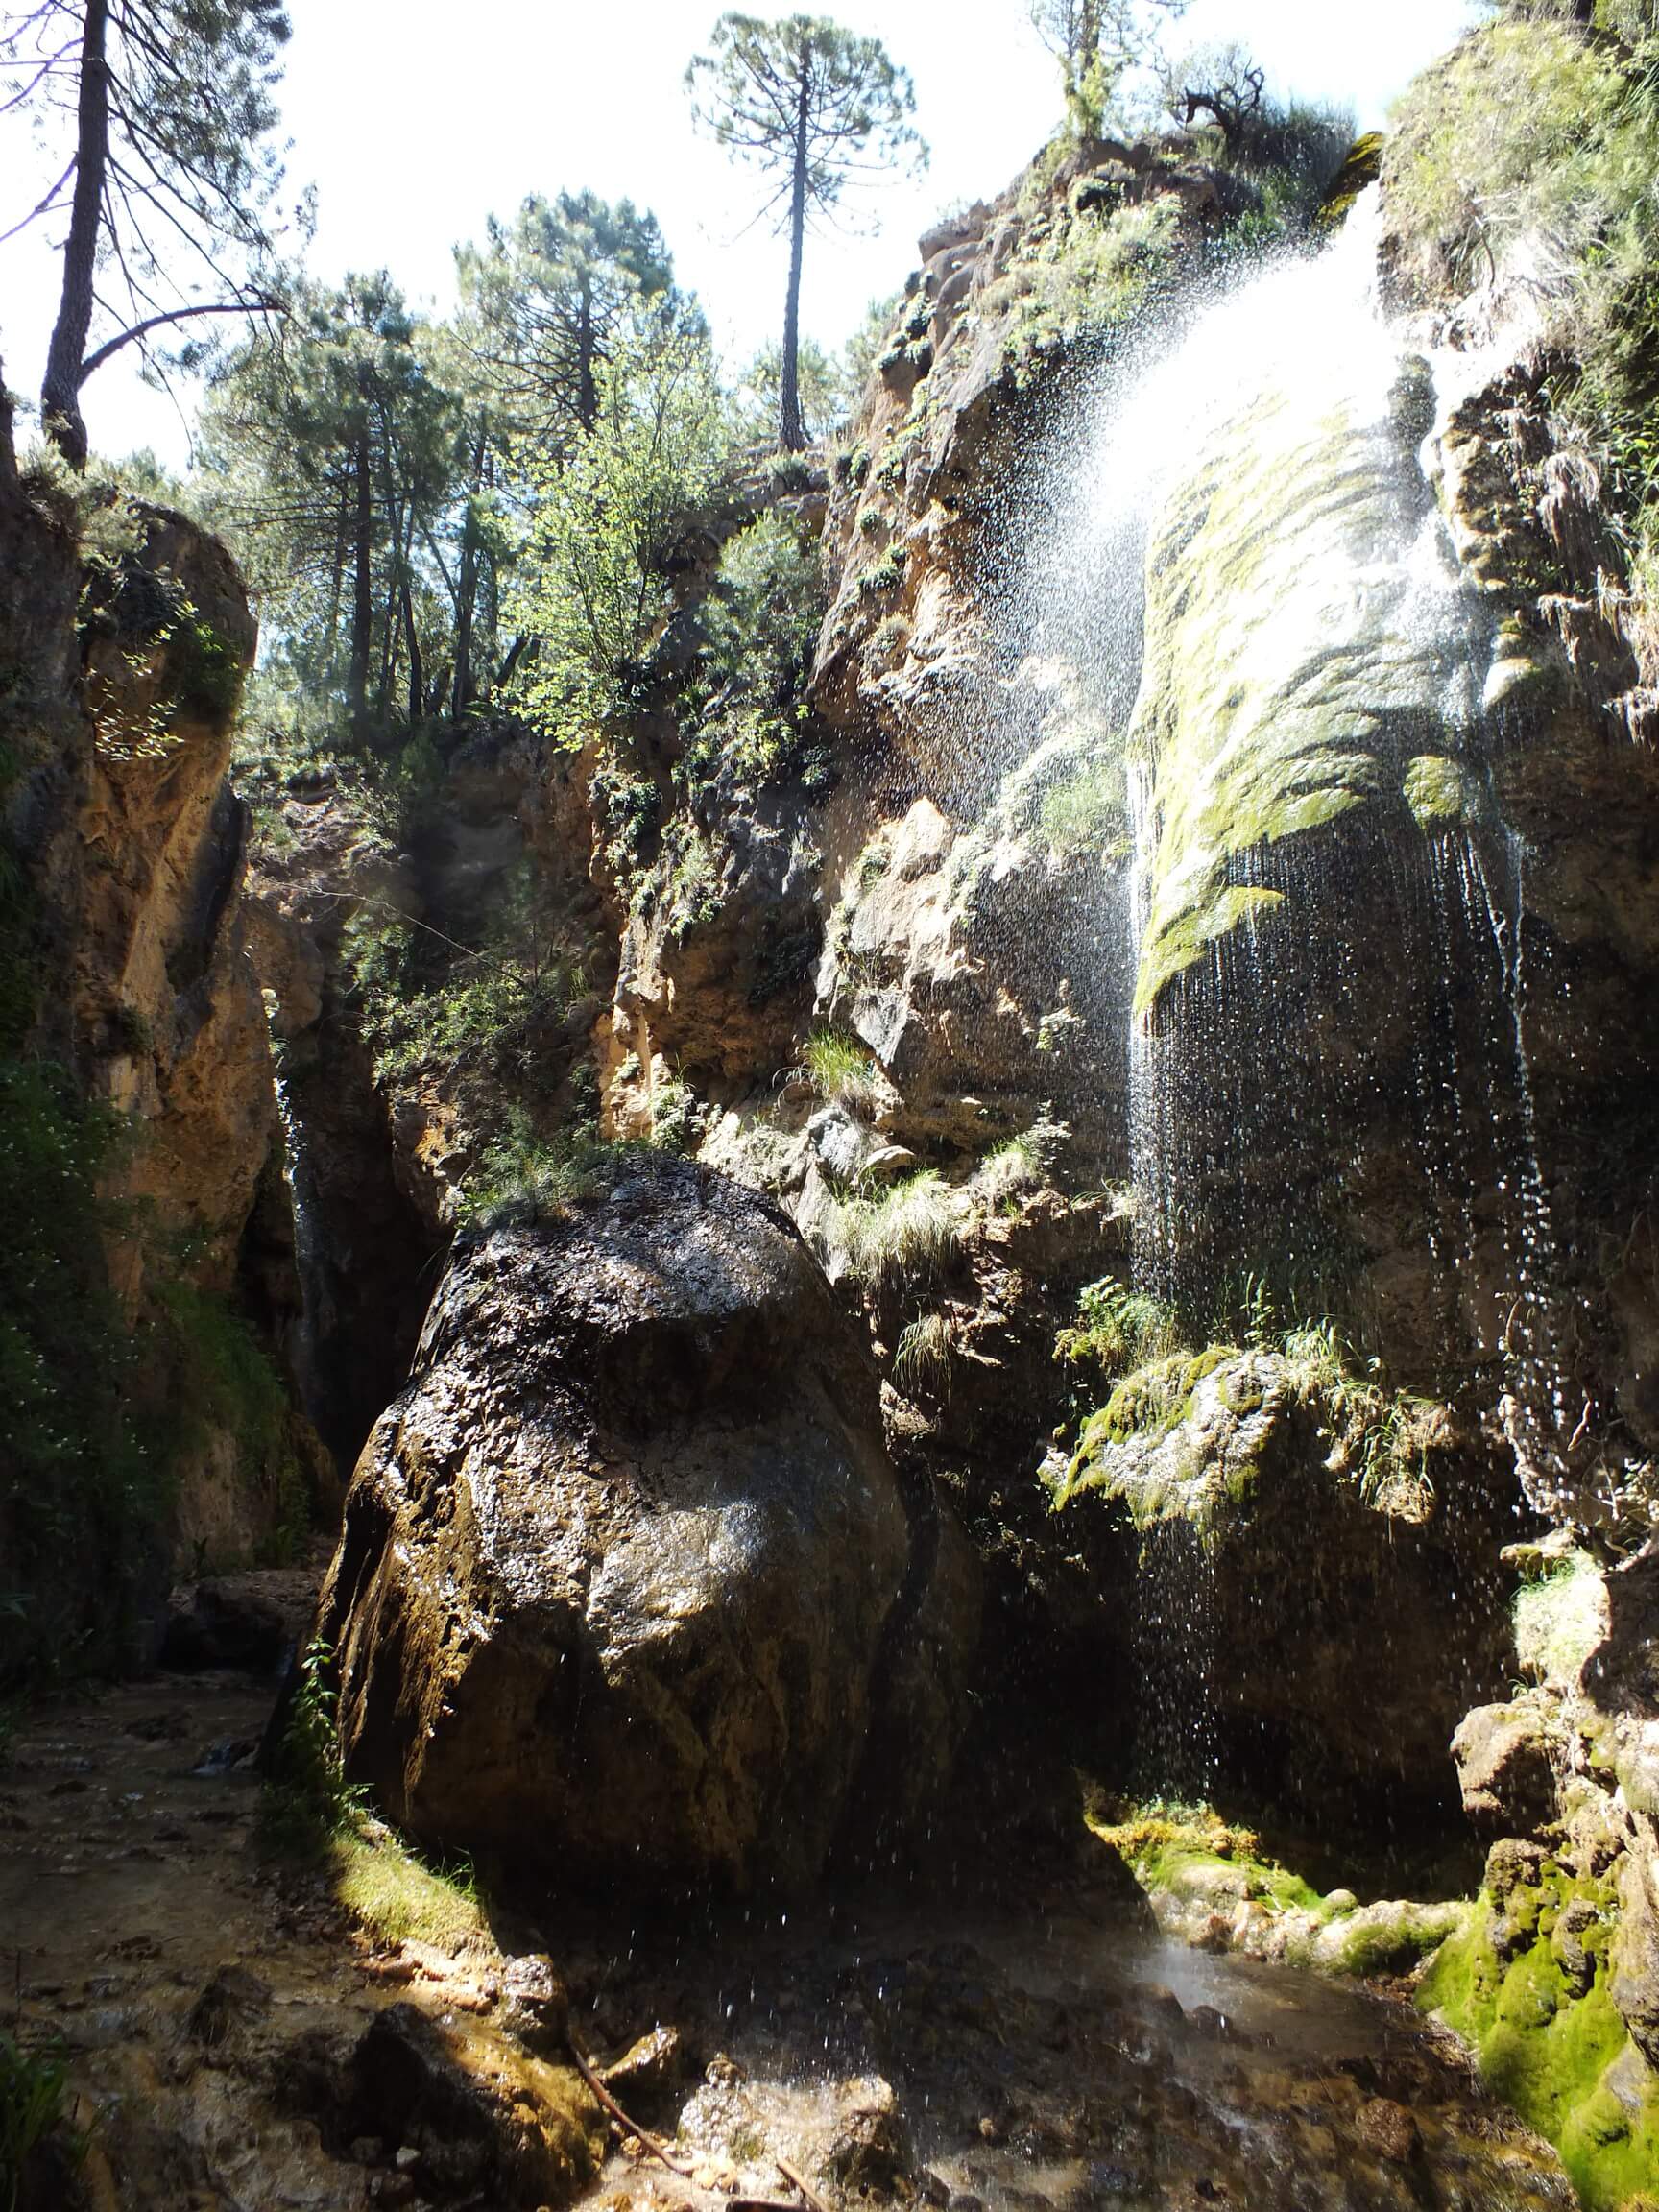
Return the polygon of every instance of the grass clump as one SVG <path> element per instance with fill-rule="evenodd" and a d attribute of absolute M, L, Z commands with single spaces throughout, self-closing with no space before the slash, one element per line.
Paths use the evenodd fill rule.
<path fill-rule="evenodd" d="M 872 1053 L 860 1041 L 837 1030 L 821 1029 L 809 1037 L 804 1049 L 804 1064 L 814 1090 L 825 1100 L 841 1104 L 866 1116 L 875 1110 L 878 1078 Z"/>
<path fill-rule="evenodd" d="M 960 1247 L 961 1207 L 956 1194 L 934 1170 L 925 1170 L 899 1182 L 877 1198 L 849 1200 L 841 1207 L 836 1227 L 850 1274 L 875 1293 L 893 1289 L 936 1276 L 956 1254 Z"/>
<path fill-rule="evenodd" d="M 391 1831 L 377 1822 L 345 1830 L 331 1839 L 329 1854 L 333 1893 L 368 1932 L 389 1946 L 409 1940 L 452 1953 L 489 1945 L 492 1941 L 475 1874 L 469 1861 L 437 1868 L 423 1862 Z"/>
<path fill-rule="evenodd" d="M 657 1138 L 655 1103 L 652 1142 L 606 1142 L 591 1122 L 582 1122 L 543 1141 L 535 1134 L 527 1113 L 517 1106 L 507 1110 L 500 1132 L 485 1149 L 463 1188 L 458 1214 L 459 1226 L 480 1235 L 501 1227 L 521 1227 L 563 1218 L 570 1210 L 596 1195 L 611 1176 L 668 1142 Z"/>
<path fill-rule="evenodd" d="M 950 1394 L 956 1345 L 955 1325 L 950 1315 L 934 1311 L 914 1320 L 902 1332 L 891 1365 L 894 1385 L 909 1397 L 927 1395 L 946 1400 Z"/>
<path fill-rule="evenodd" d="M 1599 1571 L 1588 1553 L 1575 1550 L 1517 1592 L 1514 1607 L 1515 1647 L 1521 1669 L 1531 1681 L 1575 1685 L 1586 1661 L 1606 1637 L 1608 1626 L 1606 1585 Z"/>
<path fill-rule="evenodd" d="M 71 2168 L 84 2156 L 86 2139 L 71 2128 L 72 2100 L 65 2062 L 56 2052 L 30 2049 L 0 2028 L 0 2212 L 16 2212 L 28 2169 L 41 2148 L 55 2137 L 61 2142 Z"/>
<path fill-rule="evenodd" d="M 260 1841 L 267 1854 L 325 1872 L 335 1896 L 370 1933 L 388 1945 L 410 1939 L 452 1952 L 491 1941 L 474 1873 L 468 1862 L 447 1868 L 427 1865 L 385 1824 L 369 1816 L 366 1792 L 347 1780 L 340 1745 L 334 1655 L 325 1640 L 315 1638 L 301 1659 L 298 1685 L 261 1808 Z"/>

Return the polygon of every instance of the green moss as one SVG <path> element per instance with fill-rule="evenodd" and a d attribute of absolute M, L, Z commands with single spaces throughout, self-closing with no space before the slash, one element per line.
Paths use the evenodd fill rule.
<path fill-rule="evenodd" d="M 1575 1683 L 1583 1664 L 1607 1635 L 1606 1585 L 1594 1561 L 1584 1552 L 1574 1551 L 1543 1576 L 1525 1584 L 1517 1595 L 1514 1608 L 1516 1655 L 1529 1679 L 1570 1685 Z"/>
<path fill-rule="evenodd" d="M 1463 1925 L 1442 1947 L 1417 1992 L 1419 2006 L 1443 2017 L 1473 2048 L 1485 2082 L 1555 2145 L 1589 2212 L 1614 2212 L 1659 2175 L 1659 2095 L 1650 2081 L 1630 2105 L 1610 2085 L 1609 2073 L 1629 2049 L 1627 2032 L 1609 1993 L 1606 1937 L 1614 1905 L 1604 1883 L 1578 1881 L 1553 1861 L 1545 1863 L 1539 1882 L 1517 1889 L 1499 1902 L 1484 1893 L 1469 1910 Z M 1581 1938 L 1595 1969 L 1588 1987 L 1578 1994 L 1569 1984 L 1549 1939 L 1568 1902 L 1587 1900 L 1601 1917 Z M 1494 1941 L 1502 1911 L 1504 1957 Z"/>
<path fill-rule="evenodd" d="M 1403 782 L 1403 795 L 1420 828 L 1429 832 L 1452 827 L 1472 825 L 1479 818 L 1479 789 L 1464 765 L 1444 754 L 1419 755 L 1408 763 Z"/>

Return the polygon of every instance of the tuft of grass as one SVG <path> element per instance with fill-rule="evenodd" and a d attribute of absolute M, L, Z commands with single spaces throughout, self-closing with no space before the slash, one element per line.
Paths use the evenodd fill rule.
<path fill-rule="evenodd" d="M 893 1358 L 892 1376 L 895 1386 L 910 1398 L 924 1393 L 943 1400 L 950 1395 L 955 1350 L 955 1326 L 950 1316 L 941 1311 L 922 1315 L 903 1329 Z"/>
<path fill-rule="evenodd" d="M 333 1893 L 365 1929 L 388 1945 L 409 1940 L 452 1953 L 493 1946 L 473 1867 L 466 1860 L 449 1866 L 432 1866 L 421 1860 L 393 1831 L 377 1823 L 345 1830 L 331 1840 L 328 1853 Z"/>
<path fill-rule="evenodd" d="M 69 2128 L 71 2102 L 66 2064 L 55 2052 L 28 2049 L 0 2028 L 0 2207 L 5 2212 L 16 2212 L 27 2168 L 35 2152 L 54 2135 L 62 2135 L 72 2165 L 84 2155 L 86 2140 Z"/>
<path fill-rule="evenodd" d="M 652 1143 L 602 1142 L 593 1123 L 580 1123 L 545 1142 L 534 1137 L 527 1117 L 519 1108 L 509 1111 L 503 1131 L 486 1150 L 464 1189 L 459 1211 L 460 1226 L 481 1235 L 498 1227 L 524 1226 L 560 1218 L 597 1192 L 609 1173 L 646 1153 L 668 1146 L 666 1100 L 661 1136 L 654 1103 Z"/>
<path fill-rule="evenodd" d="M 1586 1661 L 1606 1637 L 1608 1626 L 1606 1587 L 1599 1570 L 1586 1552 L 1574 1551 L 1543 1576 L 1521 1587 L 1514 1603 L 1515 1649 L 1523 1671 L 1530 1680 L 1575 1686 Z"/>
<path fill-rule="evenodd" d="M 925 1170 L 894 1185 L 878 1198 L 849 1200 L 840 1210 L 837 1229 L 852 1275 L 874 1292 L 898 1288 L 936 1276 L 960 1249 L 961 1208 L 956 1194 L 934 1170 Z"/>
<path fill-rule="evenodd" d="M 1070 1135 L 1070 1127 L 1044 1115 L 1030 1127 L 989 1153 L 974 1173 L 971 1187 L 974 1198 L 992 1212 L 1046 1186 L 1054 1158 Z"/>
<path fill-rule="evenodd" d="M 804 1064 L 816 1093 L 822 1097 L 866 1115 L 875 1109 L 878 1081 L 875 1061 L 869 1049 L 858 1040 L 836 1030 L 823 1029 L 809 1037 L 804 1050 Z"/>

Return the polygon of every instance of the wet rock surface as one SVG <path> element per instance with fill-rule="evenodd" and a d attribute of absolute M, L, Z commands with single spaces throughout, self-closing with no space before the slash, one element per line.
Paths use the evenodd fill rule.
<path fill-rule="evenodd" d="M 496 1230 L 461 1247 L 429 1312 L 410 1386 L 374 1430 L 355 1477 L 323 1612 L 323 1632 L 338 1651 L 347 1764 L 415 1834 L 456 1849 L 493 1851 L 619 1889 L 813 1875 L 838 1840 L 854 1783 L 920 1804 L 950 1766 L 962 1670 L 974 1638 L 973 1576 L 955 1576 L 941 1619 L 926 1604 L 941 1548 L 932 1499 L 905 1496 L 882 1443 L 874 1369 L 791 1224 L 767 1202 L 695 1165 L 645 1153 L 610 1166 L 592 1194 L 535 1227 Z M 860 1775 L 865 1738 L 893 1722 L 882 1775 Z M 904 1679 L 921 1650 L 931 1698 Z"/>
<path fill-rule="evenodd" d="M 0 1940 L 15 1957 L 15 2031 L 30 2046 L 56 2040 L 90 2149 L 78 2167 L 36 2168 L 54 2211 L 231 2212 L 231 2207 L 559 2205 L 710 2212 L 749 2199 L 800 2206 L 800 2182 L 834 2212 L 879 2204 L 1001 2212 L 1195 2212 L 1206 2203 L 1345 2212 L 1524 2212 L 1574 2202 L 1551 2154 L 1474 2087 L 1465 2069 L 1401 2004 L 1163 1943 L 1074 1858 L 1031 1853 L 909 1894 L 619 1923 L 548 1887 L 441 1942 L 372 1934 L 348 1906 L 336 1871 L 268 1858 L 256 1847 L 257 1784 L 248 1764 L 204 1761 L 203 1751 L 255 1740 L 269 1711 L 269 1686 L 228 1671 L 156 1677 L 56 1707 L 20 1732 L 0 1785 Z M 601 2112 L 573 2069 L 572 2045 L 665 2155 Z"/>

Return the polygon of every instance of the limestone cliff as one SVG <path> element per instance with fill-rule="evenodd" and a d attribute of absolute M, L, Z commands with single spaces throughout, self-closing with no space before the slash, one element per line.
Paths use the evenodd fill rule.
<path fill-rule="evenodd" d="M 227 781 L 232 718 L 256 635 L 240 580 L 224 550 L 181 516 L 117 495 L 79 494 L 16 471 L 7 424 L 0 495 L 10 556 L 4 788 L 8 913 L 3 1131 L 15 1202 L 8 1319 L 8 1566 L 18 1584 L 12 1663 L 74 1667 L 82 1652 L 144 1641 L 171 1565 L 246 1559 L 304 1513 L 304 1445 L 251 1324 L 277 1347 L 296 1309 L 265 1020 L 239 913 L 247 813 Z"/>

